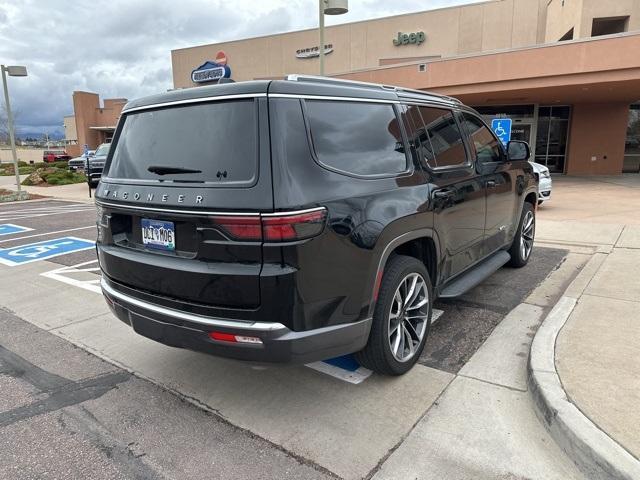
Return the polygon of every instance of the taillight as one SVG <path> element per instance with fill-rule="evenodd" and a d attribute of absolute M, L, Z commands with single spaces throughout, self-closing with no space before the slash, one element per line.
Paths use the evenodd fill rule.
<path fill-rule="evenodd" d="M 216 216 L 211 218 L 231 239 L 249 241 L 260 241 L 262 238 L 261 221 L 260 216 L 257 215 L 253 216 Z"/>
<path fill-rule="evenodd" d="M 300 213 L 284 214 L 267 214 L 262 217 L 262 223 L 263 237 L 265 242 L 281 242 L 301 240 L 313 237 L 321 233 L 324 227 L 326 216 L 326 208 Z"/>
<path fill-rule="evenodd" d="M 285 242 L 308 239 L 322 233 L 327 215 L 325 207 L 307 211 L 287 213 L 264 214 L 260 216 L 215 216 L 211 218 L 219 228 L 232 240 L 248 241 Z"/>

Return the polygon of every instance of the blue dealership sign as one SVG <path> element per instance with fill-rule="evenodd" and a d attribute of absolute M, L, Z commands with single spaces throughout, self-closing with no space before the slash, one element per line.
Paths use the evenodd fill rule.
<path fill-rule="evenodd" d="M 218 82 L 222 78 L 230 78 L 231 74 L 231 70 L 229 66 L 225 64 L 221 64 L 211 61 L 207 61 L 192 71 L 191 78 L 194 83 Z"/>
<path fill-rule="evenodd" d="M 13 266 L 20 265 L 47 259 L 61 255 L 94 248 L 95 242 L 74 237 L 63 237 L 61 238 L 53 239 L 9 248 L 0 250 L 0 263 L 9 266 Z"/>
<path fill-rule="evenodd" d="M 505 145 L 510 141 L 511 137 L 511 133 L 512 119 L 506 118 L 500 118 L 496 119 L 492 119 L 491 128 L 501 142 Z"/>
<path fill-rule="evenodd" d="M 0 224 L 0 236 L 4 235 L 8 235 L 18 233 L 34 230 L 31 228 L 25 227 L 13 224 L 7 224 Z"/>

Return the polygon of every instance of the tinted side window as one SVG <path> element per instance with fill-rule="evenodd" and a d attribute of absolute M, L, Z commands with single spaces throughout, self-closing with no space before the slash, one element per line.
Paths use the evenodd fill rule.
<path fill-rule="evenodd" d="M 389 104 L 375 104 L 341 101 L 324 101 L 306 100 L 306 108 L 314 149 L 320 163 L 328 167 L 347 173 L 366 176 L 375 175 L 389 175 L 401 173 L 408 169 L 400 127 L 393 106 Z"/>
<path fill-rule="evenodd" d="M 404 117 L 409 138 L 409 142 L 413 145 L 418 156 L 418 160 L 432 168 L 437 166 L 434 152 L 423 121 L 421 113 L 426 107 L 411 105 L 406 107 Z"/>
<path fill-rule="evenodd" d="M 464 165 L 467 161 L 464 145 L 459 127 L 455 120 L 453 114 L 450 110 L 426 107 L 420 110 L 424 123 L 426 127 L 438 167 L 452 167 Z"/>
<path fill-rule="evenodd" d="M 497 162 L 501 160 L 501 149 L 499 142 L 482 121 L 475 116 L 464 113 L 462 115 L 462 122 L 466 132 L 475 151 L 477 159 L 482 163 L 493 162 Z"/>

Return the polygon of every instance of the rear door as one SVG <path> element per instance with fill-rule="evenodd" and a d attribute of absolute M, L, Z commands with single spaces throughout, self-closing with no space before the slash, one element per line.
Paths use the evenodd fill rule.
<path fill-rule="evenodd" d="M 434 213 L 434 224 L 442 252 L 441 280 L 445 281 L 459 273 L 481 258 L 485 216 L 485 198 L 484 185 L 476 175 L 474 164 L 467 156 L 460 127 L 452 111 L 441 106 L 408 106 L 407 117 L 413 125 L 413 133 L 410 140 L 417 152 L 420 160 L 429 173 L 432 186 L 429 201 Z"/>
<path fill-rule="evenodd" d="M 517 179 L 508 162 L 500 142 L 479 117 L 468 112 L 462 112 L 460 119 L 468 138 L 469 148 L 476 161 L 477 170 L 486 188 L 486 217 L 484 233 L 485 238 L 483 255 L 487 255 L 501 248 L 510 241 L 517 226 L 515 222 L 517 218 L 517 198 L 516 189 Z"/>
<path fill-rule="evenodd" d="M 244 98 L 177 105 L 166 108 L 146 108 L 124 114 L 116 134 L 103 178 L 96 196 L 102 208 L 101 221 L 103 225 L 98 249 L 102 268 L 108 278 L 126 287 L 183 301 L 190 310 L 195 305 L 250 309 L 260 306 L 260 274 L 262 267 L 262 244 L 259 214 L 273 211 L 268 132 L 266 128 L 266 98 Z"/>

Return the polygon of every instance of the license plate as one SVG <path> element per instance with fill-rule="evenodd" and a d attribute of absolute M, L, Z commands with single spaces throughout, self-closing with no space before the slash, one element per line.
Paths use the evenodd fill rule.
<path fill-rule="evenodd" d="M 175 230 L 173 222 L 162 221 L 149 219 L 141 219 L 142 240 L 144 245 L 153 248 L 165 250 L 175 250 Z"/>

